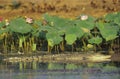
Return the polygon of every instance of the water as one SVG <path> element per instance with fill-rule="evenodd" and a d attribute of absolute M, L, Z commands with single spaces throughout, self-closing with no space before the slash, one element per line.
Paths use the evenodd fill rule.
<path fill-rule="evenodd" d="M 1 62 L 0 67 L 0 79 L 120 79 L 120 64 L 118 63 L 109 62 L 97 63 L 81 63 L 77 64 L 71 63 L 43 63 L 34 61 L 32 62 L 23 62 L 15 63 Z"/>

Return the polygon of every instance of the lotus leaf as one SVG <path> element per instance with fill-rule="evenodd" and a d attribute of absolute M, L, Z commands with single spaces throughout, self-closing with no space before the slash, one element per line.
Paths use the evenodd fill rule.
<path fill-rule="evenodd" d="M 85 20 L 86 21 L 76 21 L 76 25 L 78 25 L 79 26 L 90 30 L 94 28 L 95 24 L 94 22 Z"/>
<path fill-rule="evenodd" d="M 98 37 L 94 37 L 88 40 L 89 43 L 91 44 L 95 44 L 99 45 L 102 41 L 102 38 L 101 38 L 97 36 Z"/>
<path fill-rule="evenodd" d="M 71 45 L 76 41 L 77 37 L 75 34 L 67 34 L 65 37 L 66 42 L 67 40 L 67 44 Z"/>
<path fill-rule="evenodd" d="M 34 24 L 40 27 L 42 26 L 42 22 L 38 20 L 36 20 L 35 19 Z"/>
<path fill-rule="evenodd" d="M 0 28 L 4 26 L 5 26 L 5 22 L 3 21 L 1 22 L 0 23 Z"/>
<path fill-rule="evenodd" d="M 61 29 L 61 27 L 65 27 L 64 26 L 69 20 L 68 19 L 64 19 L 57 16 L 51 16 L 47 14 L 46 15 L 45 13 L 44 18 L 49 24 L 50 25 L 58 28 Z"/>
<path fill-rule="evenodd" d="M 72 22 L 66 25 L 68 26 L 64 27 L 64 29 L 63 29 L 66 35 L 69 34 L 74 34 L 79 38 L 80 38 L 84 35 L 84 31 L 82 30 L 80 26 L 76 25 L 75 25 L 74 21 Z"/>
<path fill-rule="evenodd" d="M 6 29 L 0 29 L 0 34 L 2 34 L 8 32 L 8 31 L 7 27 Z"/>
<path fill-rule="evenodd" d="M 117 37 L 118 31 L 117 27 L 112 25 L 109 23 L 105 23 L 99 22 L 97 28 L 98 26 L 98 30 L 99 29 L 102 36 L 106 41 L 113 40 Z"/>
<path fill-rule="evenodd" d="M 106 15 L 105 16 L 105 20 L 108 21 L 114 21 L 114 20 L 117 16 L 118 18 L 117 13 L 110 13 Z"/>
<path fill-rule="evenodd" d="M 63 39 L 61 38 L 63 37 L 58 36 L 60 35 L 55 32 L 50 32 L 52 33 L 48 33 L 47 32 L 46 37 L 48 41 L 48 45 L 52 47 L 55 45 L 59 44 Z"/>
<path fill-rule="evenodd" d="M 114 23 L 118 24 L 120 29 L 120 11 L 118 14 L 117 12 L 117 17 L 114 18 Z"/>
<path fill-rule="evenodd" d="M 111 13 L 106 15 L 105 18 L 106 21 L 109 21 L 119 25 L 119 29 L 120 27 L 120 12 L 116 13 Z"/>
<path fill-rule="evenodd" d="M 35 20 L 33 26 L 32 31 L 32 35 L 38 37 L 39 37 L 39 35 L 42 29 L 42 22 L 38 20 Z"/>
<path fill-rule="evenodd" d="M 32 26 L 30 24 L 26 23 L 24 18 L 17 18 L 15 19 L 10 22 L 10 26 L 9 26 L 11 31 L 18 33 L 24 34 L 30 32 L 31 32 L 32 28 Z"/>

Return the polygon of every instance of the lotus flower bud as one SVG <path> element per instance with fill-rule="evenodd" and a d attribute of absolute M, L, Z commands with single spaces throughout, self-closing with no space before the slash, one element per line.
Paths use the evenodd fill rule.
<path fill-rule="evenodd" d="M 9 24 L 9 22 L 7 18 L 5 21 L 5 25 L 8 26 Z"/>
<path fill-rule="evenodd" d="M 88 18 L 88 16 L 87 15 L 83 15 L 79 18 L 82 20 L 87 20 Z"/>

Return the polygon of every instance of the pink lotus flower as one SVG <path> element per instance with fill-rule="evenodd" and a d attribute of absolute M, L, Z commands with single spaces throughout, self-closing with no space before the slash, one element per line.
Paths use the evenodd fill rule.
<path fill-rule="evenodd" d="M 26 18 L 26 22 L 30 24 L 33 23 L 33 19 L 31 18 Z"/>
<path fill-rule="evenodd" d="M 0 22 L 4 20 L 2 19 L 4 18 L 0 17 Z"/>
<path fill-rule="evenodd" d="M 88 16 L 87 15 L 83 15 L 79 18 L 82 20 L 87 20 L 88 18 Z"/>

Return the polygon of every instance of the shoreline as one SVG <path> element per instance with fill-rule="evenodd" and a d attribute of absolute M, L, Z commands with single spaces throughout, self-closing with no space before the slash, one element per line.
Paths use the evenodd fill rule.
<path fill-rule="evenodd" d="M 73 53 L 71 54 L 56 54 L 42 55 L 27 56 L 21 56 L 7 57 L 3 58 L 2 61 L 9 62 L 30 62 L 34 61 L 43 62 L 52 62 L 67 63 L 75 63 L 90 62 L 94 62 L 92 63 L 96 62 L 100 62 L 111 61 L 112 55 L 108 55 L 97 53 L 93 53 L 81 54 L 77 53 Z"/>

